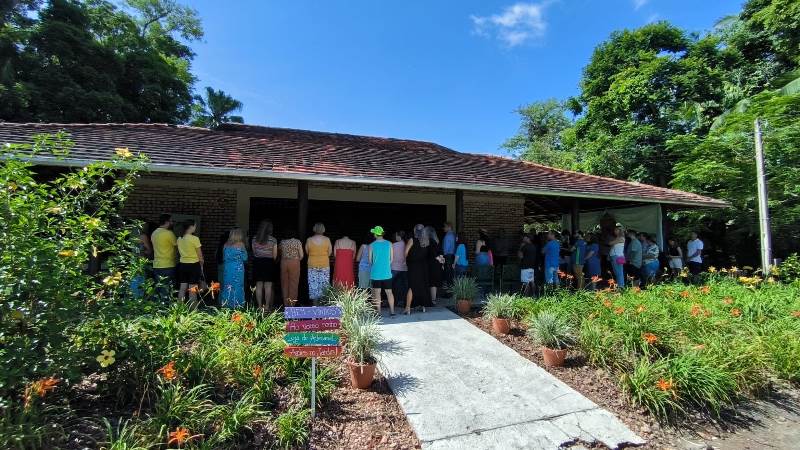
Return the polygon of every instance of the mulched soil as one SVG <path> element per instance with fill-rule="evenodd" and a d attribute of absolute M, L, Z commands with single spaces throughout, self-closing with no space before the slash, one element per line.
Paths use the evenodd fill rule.
<path fill-rule="evenodd" d="M 309 448 L 331 450 L 356 449 L 377 449 L 408 450 L 421 448 L 420 443 L 383 376 L 376 372 L 376 379 L 368 390 L 362 390 L 351 387 L 347 367 L 342 358 L 336 362 L 339 383 L 328 402 L 318 409 L 317 417 L 312 426 Z"/>

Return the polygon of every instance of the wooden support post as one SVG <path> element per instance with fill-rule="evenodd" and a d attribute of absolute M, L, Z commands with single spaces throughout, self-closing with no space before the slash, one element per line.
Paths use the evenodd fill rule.
<path fill-rule="evenodd" d="M 580 228 L 579 218 L 580 210 L 580 203 L 578 199 L 574 199 L 572 204 L 571 211 L 571 233 L 574 235 Z"/>
<path fill-rule="evenodd" d="M 455 231 L 462 232 L 464 228 L 464 205 L 463 190 L 456 190 L 455 193 Z"/>
<path fill-rule="evenodd" d="M 298 220 L 297 228 L 298 232 L 298 237 L 303 243 L 307 237 L 308 207 L 308 181 L 297 181 L 297 188 L 298 214 L 297 220 Z"/>

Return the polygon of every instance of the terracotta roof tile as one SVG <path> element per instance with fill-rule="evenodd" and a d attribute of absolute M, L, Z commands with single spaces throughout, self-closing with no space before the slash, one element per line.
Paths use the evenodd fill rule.
<path fill-rule="evenodd" d="M 724 207 L 725 202 L 686 192 L 563 170 L 504 157 L 461 153 L 436 144 L 419 141 L 245 125 L 226 125 L 222 129 L 213 131 L 201 128 L 160 124 L 34 124 L 0 123 L 0 142 L 22 143 L 31 141 L 33 135 L 66 131 L 75 144 L 70 157 L 79 161 L 108 159 L 116 147 L 127 147 L 132 150 L 145 153 L 151 158 L 153 170 L 171 172 L 217 172 L 235 175 L 354 181 L 379 184 L 403 184 L 471 190 L 487 190 L 573 197 L 604 198 L 671 204 Z"/>

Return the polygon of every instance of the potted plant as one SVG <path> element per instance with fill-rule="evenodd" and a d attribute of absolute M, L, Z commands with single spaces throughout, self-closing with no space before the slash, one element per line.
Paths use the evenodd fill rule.
<path fill-rule="evenodd" d="M 347 362 L 352 386 L 361 389 L 369 388 L 374 378 L 377 359 L 378 346 L 381 339 L 381 335 L 378 325 L 378 317 L 373 313 L 368 314 L 360 314 L 350 320 L 350 329 L 346 330 L 347 334 L 347 340 L 345 346 L 348 355 Z"/>
<path fill-rule="evenodd" d="M 560 316 L 548 311 L 543 311 L 529 318 L 527 322 L 528 328 L 527 334 L 536 344 L 541 346 L 544 361 L 545 365 L 553 367 L 563 366 L 567 350 L 574 342 L 573 334 L 570 326 L 566 320 Z"/>
<path fill-rule="evenodd" d="M 487 297 L 487 302 L 483 311 L 485 317 L 492 320 L 492 327 L 495 332 L 499 334 L 509 334 L 511 327 L 511 320 L 516 318 L 518 315 L 517 296 L 509 294 L 492 294 Z"/>
<path fill-rule="evenodd" d="M 331 290 L 329 298 L 332 304 L 340 307 L 342 311 L 340 319 L 340 335 L 342 345 L 345 345 L 347 338 L 354 326 L 352 321 L 357 317 L 370 314 L 374 309 L 370 301 L 370 294 L 366 290 L 355 288 L 339 288 Z"/>
<path fill-rule="evenodd" d="M 473 301 L 478 293 L 478 287 L 476 279 L 471 277 L 460 277 L 455 279 L 454 280 L 451 289 L 454 297 L 457 301 L 456 305 L 458 313 L 462 314 L 466 314 L 470 312 Z"/>

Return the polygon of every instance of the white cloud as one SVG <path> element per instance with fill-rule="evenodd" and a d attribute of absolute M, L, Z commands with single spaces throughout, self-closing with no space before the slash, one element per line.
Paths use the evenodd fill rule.
<path fill-rule="evenodd" d="M 634 8 L 636 10 L 638 10 L 644 6 L 650 1 L 648 0 L 633 0 Z"/>
<path fill-rule="evenodd" d="M 471 16 L 476 34 L 487 37 L 495 37 L 509 47 L 513 47 L 541 38 L 547 30 L 547 23 L 544 18 L 544 10 L 549 2 L 540 3 L 517 3 L 505 8 L 501 13 L 488 16 Z"/>

